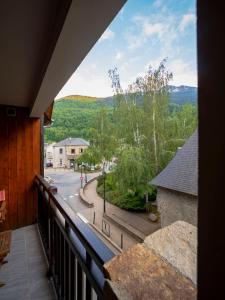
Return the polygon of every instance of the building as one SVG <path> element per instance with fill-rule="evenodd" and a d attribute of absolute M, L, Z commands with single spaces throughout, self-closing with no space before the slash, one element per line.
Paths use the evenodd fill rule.
<path fill-rule="evenodd" d="M 176 221 L 180 220 L 185 221 L 196 226 L 197 222 L 198 189 L 197 185 L 198 181 L 198 133 L 197 129 L 192 136 L 188 139 L 182 148 L 178 150 L 175 156 L 162 172 L 151 181 L 151 184 L 157 186 L 157 203 L 161 218 L 161 226 L 164 227 Z"/>
<path fill-rule="evenodd" d="M 81 138 L 67 138 L 53 145 L 53 167 L 55 168 L 59 168 L 64 167 L 69 168 L 74 167 L 74 164 L 77 158 L 82 154 L 84 150 L 88 148 L 89 144 L 89 142 Z"/>
<path fill-rule="evenodd" d="M 54 149 L 53 147 L 55 143 L 50 144 L 46 143 L 44 145 L 44 166 L 47 167 L 52 167 L 53 165 L 53 149 Z"/>

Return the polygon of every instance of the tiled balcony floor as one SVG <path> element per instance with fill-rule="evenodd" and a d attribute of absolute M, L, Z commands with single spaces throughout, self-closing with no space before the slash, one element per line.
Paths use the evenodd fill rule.
<path fill-rule="evenodd" d="M 0 288 L 0 300 L 51 300 L 56 299 L 51 285 L 46 276 L 47 267 L 44 255 L 38 234 L 36 225 L 32 225 L 13 231 L 12 236 L 11 250 L 9 255 L 7 257 L 8 262 L 0 267 L 0 281 L 5 283 L 4 287 Z"/>

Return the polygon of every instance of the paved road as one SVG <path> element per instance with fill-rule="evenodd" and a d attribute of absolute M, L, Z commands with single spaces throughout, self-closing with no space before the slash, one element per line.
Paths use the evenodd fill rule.
<path fill-rule="evenodd" d="M 59 169 L 60 170 L 49 169 L 45 169 L 45 175 L 50 177 L 55 180 L 53 184 L 58 188 L 58 192 L 61 196 L 73 210 L 81 215 L 92 224 L 93 221 L 94 211 L 96 216 L 95 224 L 101 232 L 102 228 L 102 218 L 103 204 L 100 208 L 98 204 L 95 207 L 89 208 L 81 201 L 79 196 L 80 182 L 80 173 L 69 170 L 65 170 Z M 107 221 L 110 225 L 111 234 L 110 238 L 115 244 L 120 245 L 121 233 L 123 233 L 124 241 L 124 249 L 128 248 L 132 245 L 138 243 L 132 237 L 118 227 L 111 223 Z M 98 232 L 96 233 L 103 241 L 113 252 L 117 254 L 118 250 L 110 243 Z M 87 175 L 89 180 L 94 177 L 95 177 L 100 173 L 92 173 Z M 93 195 L 97 194 L 95 192 Z"/>
<path fill-rule="evenodd" d="M 89 221 L 89 224 L 92 223 L 94 211 L 94 208 L 89 208 L 81 201 L 79 197 L 80 181 L 80 173 L 69 170 L 63 170 L 61 169 L 57 170 L 49 169 L 45 169 L 45 176 L 48 176 L 55 181 L 51 184 L 57 187 L 59 195 L 63 198 L 72 209 L 74 211 L 79 214 L 81 218 L 85 215 L 85 219 Z M 92 228 L 92 229 L 99 238 L 116 254 L 120 252 L 106 239 L 99 232 Z M 89 180 L 94 177 L 95 177 L 100 173 L 92 173 L 87 175 L 87 180 Z"/>
<path fill-rule="evenodd" d="M 45 171 L 45 175 L 50 177 L 55 180 L 54 181 L 53 185 L 57 187 L 58 188 L 58 192 L 69 205 L 75 212 L 80 212 L 85 209 L 87 209 L 87 207 L 81 200 L 80 202 L 79 194 L 79 190 L 81 185 L 80 180 L 80 172 L 76 172 L 69 170 L 58 170 L 58 171 L 51 169 L 46 169 Z M 94 177 L 95 177 L 100 173 L 90 173 L 92 174 L 87 174 L 87 180 L 89 180 Z"/>

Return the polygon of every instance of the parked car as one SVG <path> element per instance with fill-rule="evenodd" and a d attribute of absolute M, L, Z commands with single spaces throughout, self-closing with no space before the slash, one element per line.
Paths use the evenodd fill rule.
<path fill-rule="evenodd" d="M 53 167 L 53 164 L 49 162 L 47 164 L 46 162 L 46 167 Z"/>

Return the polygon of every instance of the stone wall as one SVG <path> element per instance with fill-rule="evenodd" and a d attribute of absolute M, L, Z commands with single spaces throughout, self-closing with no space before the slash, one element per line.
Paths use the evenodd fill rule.
<path fill-rule="evenodd" d="M 125 300 L 172 300 L 176 299 L 189 300 L 197 300 L 197 294 L 196 284 L 197 272 L 197 228 L 185 222 L 180 221 L 157 231 L 147 237 L 143 243 L 134 245 L 127 250 L 116 256 L 109 261 L 104 266 L 104 271 L 106 279 L 104 290 L 104 300 L 114 299 Z"/>
<path fill-rule="evenodd" d="M 157 203 L 161 218 L 161 228 L 169 225 L 176 221 L 180 220 L 185 221 L 193 225 L 197 226 L 197 197 L 190 195 L 173 191 L 158 187 L 157 196 Z"/>

